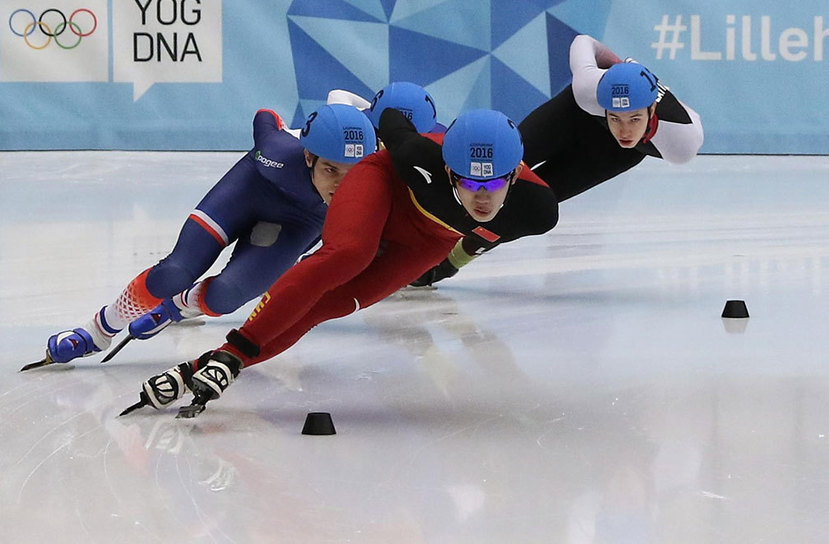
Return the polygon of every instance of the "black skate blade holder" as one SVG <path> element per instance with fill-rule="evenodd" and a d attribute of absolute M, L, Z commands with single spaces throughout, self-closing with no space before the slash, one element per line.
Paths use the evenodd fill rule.
<path fill-rule="evenodd" d="M 142 400 L 130 406 L 121 412 L 118 417 L 124 416 L 136 410 L 145 406 L 146 406 L 146 403 Z"/>
<path fill-rule="evenodd" d="M 132 412 L 145 406 L 149 405 L 148 399 L 145 393 L 142 391 L 140 396 L 140 400 L 136 403 L 128 407 L 119 414 L 118 417 L 124 416 Z"/>
<path fill-rule="evenodd" d="M 100 363 L 103 364 L 109 361 L 120 351 L 131 341 L 135 339 L 132 335 L 128 336 L 117 345 L 102 359 Z"/>
<path fill-rule="evenodd" d="M 42 360 L 27 364 L 23 366 L 19 371 L 22 372 L 48 365 L 56 362 L 52 358 L 49 354 L 48 349 L 45 356 Z"/>
<path fill-rule="evenodd" d="M 181 407 L 175 419 L 189 419 L 194 418 L 205 410 L 207 402 L 212 399 L 212 391 L 200 391 L 195 396 L 190 405 Z"/>

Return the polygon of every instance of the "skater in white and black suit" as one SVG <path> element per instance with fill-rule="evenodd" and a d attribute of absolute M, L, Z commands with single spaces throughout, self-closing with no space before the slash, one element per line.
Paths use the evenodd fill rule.
<path fill-rule="evenodd" d="M 559 202 L 565 201 L 636 166 L 648 155 L 677 164 L 689 161 L 696 155 L 703 142 L 703 131 L 700 115 L 681 101 L 644 66 L 629 59 L 624 62 L 604 44 L 587 35 L 579 35 L 572 42 L 569 53 L 572 83 L 554 97 L 531 112 L 518 126 L 524 141 L 524 162 L 553 189 Z M 458 270 L 487 248 L 471 237 L 465 237 L 453 250 L 449 257 L 413 283 L 418 286 L 428 285 L 454 275 Z"/>
<path fill-rule="evenodd" d="M 525 144 L 524 161 L 555 190 L 560 203 L 635 166 L 648 155 L 678 164 L 689 161 L 696 155 L 703 141 L 703 130 L 699 114 L 683 103 L 644 66 L 629 59 L 624 62 L 605 45 L 585 34 L 575 37 L 570 49 L 570 65 L 573 76 L 572 84 L 528 115 L 519 125 Z"/>

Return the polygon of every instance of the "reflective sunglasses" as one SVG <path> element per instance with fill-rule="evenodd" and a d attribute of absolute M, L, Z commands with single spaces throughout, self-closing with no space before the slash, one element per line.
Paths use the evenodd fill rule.
<path fill-rule="evenodd" d="M 485 180 L 476 180 L 463 177 L 453 171 L 449 170 L 451 178 L 454 183 L 471 192 L 477 192 L 480 188 L 484 188 L 488 192 L 498 191 L 511 182 L 514 172 L 514 170 L 504 176 Z"/>

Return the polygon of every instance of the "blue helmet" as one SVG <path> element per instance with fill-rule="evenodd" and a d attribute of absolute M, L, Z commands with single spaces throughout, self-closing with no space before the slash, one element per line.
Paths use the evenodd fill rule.
<path fill-rule="evenodd" d="M 393 82 L 382 89 L 374 96 L 370 109 L 366 113 L 374 126 L 378 128 L 381 114 L 387 108 L 399 109 L 413 124 L 418 132 L 431 132 L 436 123 L 436 109 L 434 101 L 429 93 L 421 86 L 408 82 Z"/>
<path fill-rule="evenodd" d="M 364 114 L 355 107 L 341 104 L 334 104 L 322 106 L 307 117 L 306 122 L 300 133 L 300 142 L 307 150 L 315 155 L 335 162 L 348 163 L 355 163 L 359 161 L 365 156 L 375 151 L 377 142 L 374 128 Z"/>
<path fill-rule="evenodd" d="M 461 176 L 480 180 L 504 176 L 516 168 L 523 158 L 523 145 L 521 136 L 514 122 L 499 111 L 479 109 L 470 111 L 458 117 L 446 131 L 442 147 L 443 160 L 452 171 Z"/>
<path fill-rule="evenodd" d="M 657 83 L 658 79 L 644 66 L 635 62 L 626 62 L 613 65 L 608 69 L 599 82 L 597 89 L 597 99 L 600 106 L 606 110 L 621 112 L 647 108 L 656 101 L 658 93 Z"/>

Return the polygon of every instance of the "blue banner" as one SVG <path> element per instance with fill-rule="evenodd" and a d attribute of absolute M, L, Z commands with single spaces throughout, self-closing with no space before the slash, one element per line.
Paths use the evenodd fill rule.
<path fill-rule="evenodd" d="M 261 107 L 272 108 L 297 127 L 306 114 L 324 102 L 329 89 L 344 88 L 368 98 L 391 80 L 413 81 L 426 87 L 436 100 L 439 120 L 446 124 L 464 110 L 478 107 L 497 108 L 517 121 L 569 83 L 568 46 L 575 34 L 587 33 L 606 43 L 621 57 L 632 57 L 648 66 L 682 100 L 701 114 L 706 135 L 703 153 L 829 154 L 829 108 L 824 97 L 829 81 L 826 57 L 829 53 L 829 8 L 824 0 L 804 0 L 790 4 L 769 1 L 694 2 L 673 0 L 330 0 L 8 0 L 0 8 L 0 149 L 87 149 L 240 150 L 250 147 L 252 114 Z"/>

